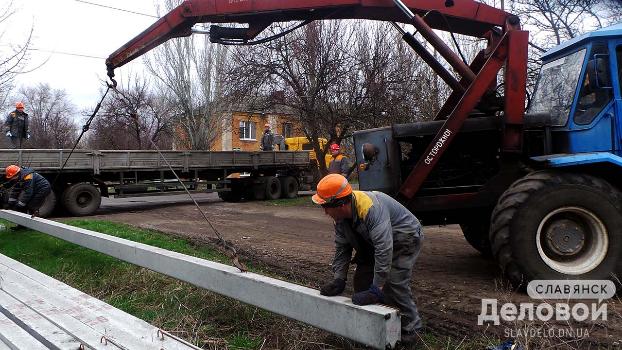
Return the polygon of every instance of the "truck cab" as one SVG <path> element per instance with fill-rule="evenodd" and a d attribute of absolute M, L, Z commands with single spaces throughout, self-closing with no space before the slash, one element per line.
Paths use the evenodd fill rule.
<path fill-rule="evenodd" d="M 621 135 L 622 101 L 622 23 L 589 33 L 573 39 L 546 52 L 542 58 L 543 62 L 535 92 L 525 116 L 526 133 L 525 138 L 526 152 L 544 167 L 561 167 L 608 162 L 621 164 L 619 157 L 622 151 Z"/>

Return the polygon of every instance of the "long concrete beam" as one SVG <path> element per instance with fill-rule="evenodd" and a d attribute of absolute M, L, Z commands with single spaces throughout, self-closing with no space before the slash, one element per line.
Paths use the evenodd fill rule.
<path fill-rule="evenodd" d="M 211 291 L 305 323 L 378 349 L 392 348 L 400 338 L 400 318 L 397 310 L 382 305 L 356 306 L 347 297 L 322 297 L 317 290 L 249 272 L 243 273 L 234 267 L 99 233 L 40 218 L 31 219 L 29 215 L 12 211 L 0 210 L 0 218 L 93 250 L 192 284 Z"/>

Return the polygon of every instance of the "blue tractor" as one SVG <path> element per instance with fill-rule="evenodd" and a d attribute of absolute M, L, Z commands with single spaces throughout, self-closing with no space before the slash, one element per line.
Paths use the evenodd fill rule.
<path fill-rule="evenodd" d="M 535 92 L 523 117 L 521 150 L 516 152 L 503 152 L 503 132 L 507 125 L 502 98 L 480 99 L 478 106 L 470 112 L 460 130 L 411 200 L 404 202 L 427 224 L 460 224 L 468 242 L 485 255 L 494 256 L 505 274 L 515 286 L 523 286 L 532 279 L 611 279 L 619 283 L 618 277 L 622 272 L 622 23 L 577 37 L 546 52 L 542 58 L 543 62 Z M 431 156 L 425 147 L 431 142 L 444 140 L 433 136 L 441 134 L 446 120 L 437 120 L 355 132 L 356 157 L 360 164 L 360 188 L 364 190 L 378 190 L 397 195 L 403 190 L 403 181 L 418 164 L 417 160 Z M 515 109 L 524 110 L 522 105 L 513 105 Z"/>

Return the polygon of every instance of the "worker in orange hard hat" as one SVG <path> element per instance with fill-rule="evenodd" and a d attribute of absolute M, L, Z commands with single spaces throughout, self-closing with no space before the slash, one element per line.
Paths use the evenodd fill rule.
<path fill-rule="evenodd" d="M 30 138 L 29 127 L 29 118 L 28 114 L 23 111 L 25 107 L 23 102 L 17 102 L 15 111 L 11 112 L 7 117 L 4 124 L 5 128 L 5 132 L 6 136 L 10 139 L 13 148 L 21 148 L 25 140 Z"/>
<path fill-rule="evenodd" d="M 329 162 L 328 172 L 332 174 L 340 174 L 347 178 L 350 172 L 349 167 L 349 163 L 348 158 L 341 153 L 341 149 L 339 144 L 334 143 L 330 145 L 331 159 L 330 164 Z"/>
<path fill-rule="evenodd" d="M 5 177 L 9 181 L 11 189 L 9 196 L 8 203 L 9 208 L 19 211 L 26 212 L 34 215 L 38 215 L 38 211 L 44 202 L 46 198 L 51 192 L 51 187 L 46 178 L 29 168 L 23 167 L 16 165 L 8 165 L 5 170 Z"/>
<path fill-rule="evenodd" d="M 423 238 L 420 222 L 410 211 L 393 198 L 381 192 L 354 191 L 345 177 L 339 174 L 329 174 L 318 182 L 317 192 L 312 198 L 313 202 L 322 206 L 326 214 L 334 220 L 336 249 L 332 265 L 335 279 L 321 288 L 320 293 L 327 296 L 340 295 L 345 289 L 349 265 L 352 261 L 357 264 L 353 279 L 354 294 L 352 300 L 354 304 L 363 305 L 385 303 L 399 309 L 402 319 L 402 343 L 416 343 L 422 329 L 422 321 L 412 297 L 410 285 L 413 268 L 420 251 Z M 352 259 L 352 250 L 356 251 L 356 257 Z"/>
<path fill-rule="evenodd" d="M 269 122 L 264 125 L 264 132 L 262 136 L 261 143 L 261 147 L 262 151 L 273 151 L 274 147 L 275 136 L 271 130 Z"/>

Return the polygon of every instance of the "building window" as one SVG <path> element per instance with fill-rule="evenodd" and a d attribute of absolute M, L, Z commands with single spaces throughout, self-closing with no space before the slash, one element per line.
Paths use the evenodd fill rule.
<path fill-rule="evenodd" d="M 240 140 L 251 140 L 255 141 L 256 139 L 256 124 L 255 122 L 247 121 L 241 121 L 240 124 Z"/>
<path fill-rule="evenodd" d="M 291 123 L 284 123 L 283 125 L 283 129 L 282 133 L 283 137 L 287 138 L 291 138 L 293 135 L 293 124 Z"/>

